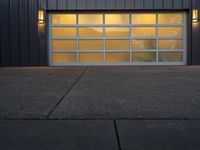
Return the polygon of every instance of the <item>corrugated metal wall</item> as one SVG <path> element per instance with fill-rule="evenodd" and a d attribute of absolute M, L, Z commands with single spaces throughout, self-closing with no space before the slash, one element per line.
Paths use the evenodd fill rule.
<path fill-rule="evenodd" d="M 37 14 L 38 10 L 38 1 L 36 0 L 0 0 L 0 17 L 1 22 L 0 35 L 0 48 L 0 65 L 3 66 L 36 66 L 40 65 L 39 55 L 38 42 Z"/>
<path fill-rule="evenodd" d="M 40 8 L 47 10 L 58 10 L 73 9 L 71 10 L 78 9 L 103 9 L 187 9 L 191 8 L 191 0 L 40 0 Z"/>
<path fill-rule="evenodd" d="M 46 28 L 47 24 L 41 25 L 38 33 L 37 15 L 38 9 L 51 10 L 117 10 L 115 9 L 124 10 L 138 10 L 147 9 L 151 10 L 172 9 L 176 9 L 180 10 L 187 9 L 189 10 L 189 17 L 191 17 L 191 8 L 199 8 L 199 0 L 0 0 L 0 62 L 0 66 L 39 66 L 48 64 L 47 59 L 48 52 L 47 47 L 47 35 Z M 190 53 L 188 54 L 192 64 L 200 64 L 200 49 L 199 51 L 200 43 L 199 41 L 200 37 L 200 23 L 191 27 L 190 21 L 188 27 L 188 33 L 192 34 L 188 36 L 192 38 L 192 43 L 188 42 Z M 189 31 L 193 28 L 192 32 Z"/>

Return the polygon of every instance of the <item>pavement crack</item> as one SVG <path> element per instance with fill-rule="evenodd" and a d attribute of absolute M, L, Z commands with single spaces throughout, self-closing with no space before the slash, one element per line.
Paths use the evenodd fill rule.
<path fill-rule="evenodd" d="M 122 150 L 121 147 L 120 139 L 117 127 L 115 119 L 114 121 L 113 119 L 115 131 L 117 139 L 118 149 L 121 150 Z"/>
<path fill-rule="evenodd" d="M 45 119 L 48 119 L 50 117 L 57 107 L 68 94 L 80 79 L 86 72 L 87 72 L 88 68 L 87 66 L 83 71 L 77 78 L 70 87 L 64 94 L 56 104 L 46 116 Z"/>

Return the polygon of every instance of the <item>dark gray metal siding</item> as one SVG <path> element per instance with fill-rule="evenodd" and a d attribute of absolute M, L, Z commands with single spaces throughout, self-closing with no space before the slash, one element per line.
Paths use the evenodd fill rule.
<path fill-rule="evenodd" d="M 191 56 L 192 64 L 195 65 L 200 65 L 200 22 L 197 24 L 192 24 L 192 34 L 191 36 L 192 38 L 188 40 L 192 40 L 191 47 Z M 197 8 L 199 11 L 200 13 L 200 0 L 195 0 L 197 1 L 192 1 L 192 6 L 193 8 Z"/>
<path fill-rule="evenodd" d="M 103 10 L 110 9 L 190 9 L 191 7 L 191 1 L 193 0 L 39 0 L 41 1 L 40 6 L 41 9 L 48 10 L 63 10 L 68 9 L 72 10 L 77 9 L 105 9 Z M 194 0 L 192 1 L 196 1 L 198 0 Z"/>
<path fill-rule="evenodd" d="M 0 17 L 1 22 L 0 35 L 0 65 L 3 66 L 36 66 L 40 65 L 39 58 L 38 39 L 37 22 L 38 4 L 39 4 L 37 0 L 0 0 L 0 6 L 1 14 L 0 12 L 1 19 Z"/>
<path fill-rule="evenodd" d="M 37 15 L 38 9 L 49 10 L 187 10 L 189 18 L 188 23 L 188 47 L 189 51 L 188 56 L 189 60 L 189 64 L 200 64 L 200 49 L 199 51 L 200 43 L 199 41 L 200 37 L 200 23 L 191 25 L 191 8 L 200 8 L 199 0 L 0 0 L 0 66 L 39 66 L 48 64 L 47 53 L 48 53 L 47 46 L 47 24 L 41 25 L 38 33 Z"/>

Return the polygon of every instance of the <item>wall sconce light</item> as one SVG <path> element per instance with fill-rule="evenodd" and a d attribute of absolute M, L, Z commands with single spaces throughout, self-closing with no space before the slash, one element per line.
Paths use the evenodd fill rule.
<path fill-rule="evenodd" d="M 38 12 L 38 23 L 40 24 L 44 24 L 44 11 L 40 10 Z"/>
<path fill-rule="evenodd" d="M 196 9 L 194 9 L 192 13 L 192 21 L 193 23 L 197 23 L 198 21 L 198 10 Z"/>

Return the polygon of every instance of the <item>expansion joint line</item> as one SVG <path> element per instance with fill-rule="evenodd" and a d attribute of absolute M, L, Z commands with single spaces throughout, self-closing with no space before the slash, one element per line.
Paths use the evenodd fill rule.
<path fill-rule="evenodd" d="M 117 140 L 118 148 L 120 150 L 122 150 L 121 147 L 120 139 L 117 127 L 116 121 L 114 120 L 113 119 L 115 131 Z"/>
<path fill-rule="evenodd" d="M 86 72 L 87 72 L 88 68 L 87 66 L 83 71 L 77 78 L 70 87 L 64 94 L 52 109 L 47 115 L 45 118 L 46 119 L 48 119 L 55 110 L 57 107 L 68 94 L 80 79 Z"/>

